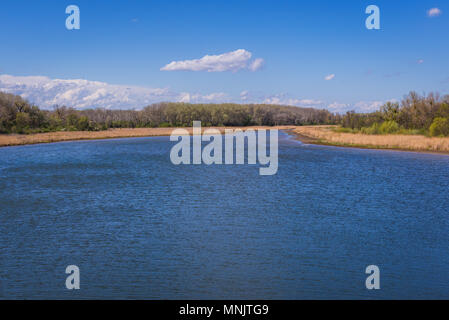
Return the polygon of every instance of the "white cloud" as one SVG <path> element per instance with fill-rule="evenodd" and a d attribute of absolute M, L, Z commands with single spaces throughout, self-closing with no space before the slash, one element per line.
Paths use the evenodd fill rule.
<path fill-rule="evenodd" d="M 214 93 L 206 95 L 197 94 L 193 94 L 185 92 L 183 92 L 182 94 L 181 92 L 179 99 L 177 100 L 178 102 L 193 103 L 217 103 L 221 102 L 226 101 L 227 97 L 228 96 L 224 93 Z"/>
<path fill-rule="evenodd" d="M 331 75 L 327 75 L 324 79 L 327 81 L 331 80 L 335 78 L 335 74 L 329 74 Z"/>
<path fill-rule="evenodd" d="M 286 94 L 279 94 L 266 97 L 262 100 L 262 103 L 271 104 L 286 105 L 302 107 L 308 108 L 323 109 L 329 110 L 330 112 L 337 113 L 345 113 L 348 111 L 354 110 L 357 112 L 372 112 L 378 110 L 381 106 L 387 102 L 387 101 L 361 101 L 354 103 L 331 102 L 327 102 L 322 100 L 316 99 L 300 99 L 288 97 Z M 393 102 L 396 100 L 393 99 L 389 101 Z"/>
<path fill-rule="evenodd" d="M 149 88 L 132 86 L 116 85 L 96 81 L 80 80 L 64 80 L 38 76 L 19 77 L 8 75 L 0 75 L 0 91 L 17 94 L 43 108 L 49 108 L 55 105 L 64 105 L 80 109 L 91 108 L 126 109 L 134 109 L 141 108 L 152 103 L 165 101 L 206 102 L 219 101 L 223 101 L 228 97 L 223 93 L 212 93 L 207 95 L 184 93 L 177 93 L 165 88 Z"/>
<path fill-rule="evenodd" d="M 254 72 L 258 70 L 263 66 L 264 62 L 265 61 L 261 58 L 256 58 L 249 66 L 249 70 Z"/>
<path fill-rule="evenodd" d="M 179 61 L 173 61 L 160 69 L 162 71 L 197 71 L 218 72 L 231 71 L 235 72 L 239 70 L 246 69 L 252 71 L 256 71 L 262 67 L 264 60 L 260 58 L 251 61 L 252 53 L 243 49 L 239 49 L 234 51 L 218 55 L 207 55 L 199 59 Z"/>
<path fill-rule="evenodd" d="M 329 104 L 324 108 L 330 111 L 336 113 L 340 113 L 342 114 L 353 110 L 357 112 L 364 113 L 368 113 L 373 112 L 379 110 L 381 106 L 385 104 L 388 101 L 360 101 L 353 104 L 334 102 Z M 391 98 L 390 102 L 396 102 L 397 100 Z"/>
<path fill-rule="evenodd" d="M 364 113 L 367 112 L 371 112 L 379 110 L 380 107 L 385 104 L 386 101 L 361 101 L 354 104 L 354 109 L 355 111 Z"/>
<path fill-rule="evenodd" d="M 249 92 L 245 90 L 246 91 L 242 91 L 240 94 L 240 99 L 246 101 L 248 98 Z"/>
<path fill-rule="evenodd" d="M 432 8 L 427 11 L 428 18 L 429 17 L 436 17 L 441 15 L 442 13 L 442 11 L 438 8 Z"/>
<path fill-rule="evenodd" d="M 256 99 L 255 103 L 259 103 L 261 102 L 265 104 L 270 104 L 285 105 L 302 107 L 313 108 L 320 108 L 320 109 L 325 107 L 325 103 L 323 101 L 312 99 L 301 99 L 289 97 L 287 94 L 277 94 L 262 98 Z"/>
<path fill-rule="evenodd" d="M 213 93 L 206 95 L 199 95 L 201 100 L 206 101 L 211 101 L 216 102 L 221 101 L 227 98 L 228 97 L 227 94 L 220 92 L 218 93 Z"/>
<path fill-rule="evenodd" d="M 282 99 L 278 97 L 272 97 L 264 100 L 264 103 L 271 104 L 275 104 L 286 105 L 302 107 L 311 108 L 323 108 L 324 106 L 323 102 L 318 100 L 306 99 L 296 99 L 294 98 Z"/>
<path fill-rule="evenodd" d="M 423 64 L 424 62 L 424 60 L 422 59 L 420 59 L 416 62 L 419 64 Z"/>
<path fill-rule="evenodd" d="M 319 99 L 307 98 L 296 98 L 284 93 L 272 95 L 266 95 L 245 90 L 235 96 L 231 96 L 223 92 L 218 92 L 206 94 L 186 92 L 175 92 L 165 88 L 149 88 L 132 86 L 116 85 L 96 81 L 51 79 L 47 77 L 37 76 L 29 76 L 25 77 L 6 75 L 0 75 L 0 91 L 17 94 L 43 108 L 49 108 L 55 105 L 64 105 L 78 109 L 93 108 L 122 109 L 138 109 L 153 103 L 165 101 L 196 103 L 219 103 L 224 102 L 277 104 L 322 109 L 326 109 L 332 112 L 344 113 L 351 110 L 359 112 L 370 112 L 378 110 L 386 101 L 362 101 L 352 104 L 337 102 L 327 102 Z"/>
<path fill-rule="evenodd" d="M 349 104 L 347 104 L 336 102 L 334 102 L 327 105 L 326 108 L 328 110 L 331 112 L 338 113 L 344 113 L 347 111 L 353 110 Z"/>

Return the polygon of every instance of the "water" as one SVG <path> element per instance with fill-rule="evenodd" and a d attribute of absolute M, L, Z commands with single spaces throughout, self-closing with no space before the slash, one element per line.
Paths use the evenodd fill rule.
<path fill-rule="evenodd" d="M 259 166 L 174 166 L 169 159 L 169 152 L 174 143 L 165 137 L 72 142 L 0 148 L 0 298 L 70 298 L 221 299 L 306 299 L 449 298 L 449 217 L 449 156 L 388 151 L 348 149 L 301 144 L 285 134 L 280 134 L 279 173 L 273 176 L 259 176 Z M 68 291 L 65 287 L 65 268 L 73 263 L 81 269 L 81 290 Z M 365 289 L 365 267 L 372 264 L 379 265 L 381 272 L 381 290 Z"/>

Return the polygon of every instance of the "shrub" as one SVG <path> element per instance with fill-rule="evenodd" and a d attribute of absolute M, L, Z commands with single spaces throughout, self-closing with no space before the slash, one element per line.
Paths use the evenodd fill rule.
<path fill-rule="evenodd" d="M 379 124 L 377 123 L 372 123 L 374 124 L 370 127 L 365 127 L 361 129 L 362 133 L 367 134 L 376 135 L 374 134 L 379 134 Z"/>
<path fill-rule="evenodd" d="M 386 121 L 382 123 L 379 129 L 379 130 L 381 134 L 388 134 L 397 133 L 399 130 L 399 125 L 394 121 Z"/>
<path fill-rule="evenodd" d="M 446 118 L 438 117 L 436 118 L 435 118 L 429 129 L 429 131 L 430 135 L 434 137 L 437 136 L 448 136 L 449 134 L 449 120 Z"/>

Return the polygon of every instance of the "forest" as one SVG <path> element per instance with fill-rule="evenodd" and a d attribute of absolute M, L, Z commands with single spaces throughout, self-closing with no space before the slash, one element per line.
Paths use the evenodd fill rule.
<path fill-rule="evenodd" d="M 94 109 L 78 110 L 64 106 L 56 106 L 49 110 L 44 110 L 31 104 L 19 96 L 0 92 L 0 133 L 29 133 L 48 132 L 65 130 L 69 131 L 104 130 L 111 128 L 173 127 L 191 127 L 194 120 L 202 121 L 202 126 L 240 126 L 263 125 L 267 126 L 284 125 L 336 124 L 339 120 L 339 116 L 324 110 L 286 106 L 258 104 L 250 104 L 246 105 L 229 103 L 217 104 L 195 104 L 166 102 L 153 104 L 145 107 L 141 110 L 112 110 L 98 108 Z"/>
<path fill-rule="evenodd" d="M 140 110 L 114 110 L 97 108 L 93 109 L 79 110 L 64 106 L 56 106 L 49 110 L 41 109 L 16 95 L 0 92 L 0 133 L 16 133 L 20 134 L 59 131 L 97 131 L 112 128 L 175 127 L 190 127 L 195 120 L 201 121 L 203 126 L 243 126 L 262 125 L 266 126 L 285 125 L 323 125 L 336 124 L 341 125 L 335 131 L 370 134 L 418 134 L 430 136 L 449 136 L 449 94 L 442 97 L 436 93 L 421 96 L 415 92 L 411 92 L 399 102 L 387 102 L 378 111 L 370 113 L 358 113 L 351 111 L 343 115 L 332 113 L 326 110 L 288 106 L 260 104 L 235 104 L 231 103 L 213 104 L 197 104 L 166 102 L 156 103 L 145 107 Z"/>
<path fill-rule="evenodd" d="M 420 95 L 415 92 L 411 92 L 399 102 L 388 102 L 381 107 L 378 111 L 370 113 L 355 113 L 354 111 L 348 112 L 342 117 L 341 122 L 342 127 L 335 130 L 342 132 L 347 132 L 371 134 L 418 134 L 430 136 L 449 136 L 449 94 L 442 97 L 436 93 L 431 93 L 427 95 Z"/>

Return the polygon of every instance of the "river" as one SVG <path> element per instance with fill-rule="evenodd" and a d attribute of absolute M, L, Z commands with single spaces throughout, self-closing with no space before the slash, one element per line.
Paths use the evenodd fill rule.
<path fill-rule="evenodd" d="M 168 157 L 173 144 L 168 137 L 158 137 L 68 142 L 0 148 L 0 298 L 61 299 L 115 298 L 170 299 L 449 299 L 449 156 L 419 153 L 343 148 L 302 144 L 283 132 L 279 135 L 279 170 L 274 176 L 260 176 L 258 165 L 173 165 Z M 66 290 L 65 267 L 76 264 L 80 270 L 81 290 Z M 380 267 L 380 290 L 367 290 L 365 269 L 369 264 Z"/>

